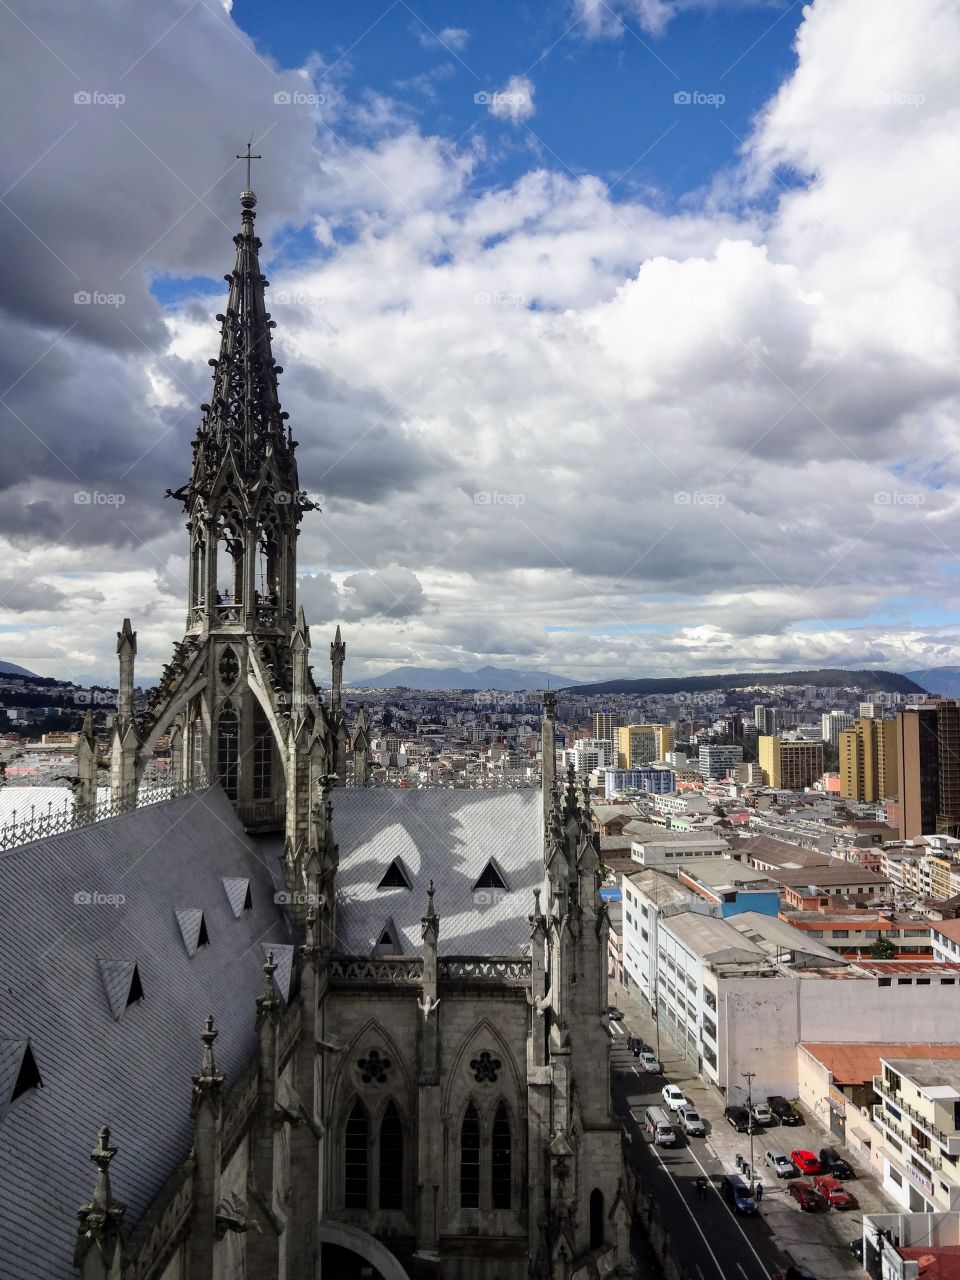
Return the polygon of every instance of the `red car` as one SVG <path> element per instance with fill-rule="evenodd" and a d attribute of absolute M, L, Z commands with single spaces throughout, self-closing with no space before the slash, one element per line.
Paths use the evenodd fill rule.
<path fill-rule="evenodd" d="M 822 1175 L 814 1178 L 814 1185 L 816 1189 L 825 1199 L 829 1205 L 839 1210 L 859 1207 L 856 1199 L 844 1186 L 838 1179 L 829 1175 Z"/>
<path fill-rule="evenodd" d="M 800 1181 L 795 1181 L 788 1186 L 788 1193 L 797 1201 L 801 1211 L 816 1212 L 827 1207 L 827 1203 L 823 1196 L 808 1183 Z"/>
<path fill-rule="evenodd" d="M 814 1175 L 821 1173 L 821 1164 L 811 1151 L 799 1149 L 791 1152 L 790 1157 L 795 1166 L 801 1174 Z"/>

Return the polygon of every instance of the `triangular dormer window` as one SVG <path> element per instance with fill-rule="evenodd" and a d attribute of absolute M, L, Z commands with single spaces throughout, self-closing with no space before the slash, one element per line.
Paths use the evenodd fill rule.
<path fill-rule="evenodd" d="M 402 955 L 403 951 L 400 941 L 399 933 L 392 917 L 387 920 L 379 931 L 373 953 L 380 956 L 391 955 Z"/>
<path fill-rule="evenodd" d="M 209 944 L 209 938 L 203 912 L 200 908 L 180 908 L 175 911 L 176 916 L 187 952 L 191 957 L 195 955 L 198 947 Z"/>
<path fill-rule="evenodd" d="M 492 890 L 509 891 L 509 886 L 503 873 L 492 857 L 488 862 L 473 886 L 474 891 L 479 890 Z"/>
<path fill-rule="evenodd" d="M 0 1038 L 0 1119 L 2 1119 L 10 1105 L 19 1097 L 33 1088 L 42 1087 L 42 1080 L 28 1039 Z"/>
<path fill-rule="evenodd" d="M 115 1021 L 119 1022 L 127 1006 L 145 998 L 136 960 L 129 959 L 98 959 L 100 974 L 110 1011 Z"/>
<path fill-rule="evenodd" d="M 412 889 L 410 878 L 400 858 L 396 857 L 390 864 L 378 884 L 378 889 L 397 888 Z"/>

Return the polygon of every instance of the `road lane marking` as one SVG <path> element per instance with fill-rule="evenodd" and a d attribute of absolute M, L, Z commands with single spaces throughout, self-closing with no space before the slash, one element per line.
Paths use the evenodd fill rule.
<path fill-rule="evenodd" d="M 656 1145 L 651 1145 L 650 1149 L 656 1157 L 675 1190 L 680 1202 L 686 1211 L 700 1236 L 716 1268 L 721 1280 L 725 1280 L 725 1273 L 711 1247 L 709 1242 L 698 1221 L 696 1216 L 683 1195 L 676 1181 L 659 1152 Z"/>
<path fill-rule="evenodd" d="M 694 1160 L 708 1180 L 708 1184 L 712 1186 L 724 1208 L 731 1218 L 757 1262 L 765 1279 L 767 1280 L 770 1274 L 762 1260 L 757 1253 L 749 1238 L 744 1231 L 735 1214 L 726 1203 L 718 1188 L 713 1182 L 708 1172 L 699 1159 L 692 1146 L 688 1144 L 688 1149 Z"/>

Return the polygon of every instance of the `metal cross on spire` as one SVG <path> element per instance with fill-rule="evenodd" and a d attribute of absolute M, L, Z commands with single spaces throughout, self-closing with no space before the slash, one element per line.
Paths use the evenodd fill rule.
<path fill-rule="evenodd" d="M 251 161 L 262 158 L 262 155 L 255 155 L 251 153 L 252 139 L 252 134 L 250 139 L 247 144 L 246 153 L 242 154 L 238 153 L 236 159 L 246 160 L 247 173 L 246 190 L 252 190 L 251 179 Z"/>

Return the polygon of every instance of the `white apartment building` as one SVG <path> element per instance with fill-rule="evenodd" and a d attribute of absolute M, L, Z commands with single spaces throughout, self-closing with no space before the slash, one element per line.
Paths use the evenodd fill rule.
<path fill-rule="evenodd" d="M 698 791 L 684 791 L 682 792 L 668 792 L 656 795 L 654 801 L 654 806 L 657 811 L 668 816 L 695 815 L 694 814 L 708 815 L 713 813 L 713 804 Z"/>
<path fill-rule="evenodd" d="M 849 728 L 855 723 L 855 718 L 852 714 L 834 710 L 822 714 L 821 721 L 821 728 L 822 740 L 834 747 L 839 747 L 839 735 L 842 730 Z"/>
<path fill-rule="evenodd" d="M 743 759 L 743 746 L 730 744 L 704 744 L 699 747 L 699 771 L 705 778 L 718 779 L 731 775 Z"/>
<path fill-rule="evenodd" d="M 666 866 L 671 869 L 682 861 L 707 857 L 722 857 L 730 855 L 730 847 L 725 839 L 718 836 L 696 832 L 683 832 L 637 820 L 628 824 L 624 833 L 631 838 L 631 859 L 644 866 Z"/>
<path fill-rule="evenodd" d="M 584 776 L 607 767 L 616 767 L 616 760 L 612 743 L 603 739 L 582 739 L 575 742 L 572 748 L 563 750 L 563 765 L 565 769 L 572 762 L 577 776 Z"/>
<path fill-rule="evenodd" d="M 873 1079 L 874 1090 L 881 1100 L 873 1108 L 874 1125 L 882 1135 L 883 1187 L 894 1200 L 912 1213 L 956 1212 L 960 1207 L 960 1060 L 940 1058 L 881 1058 L 881 1073 Z"/>

